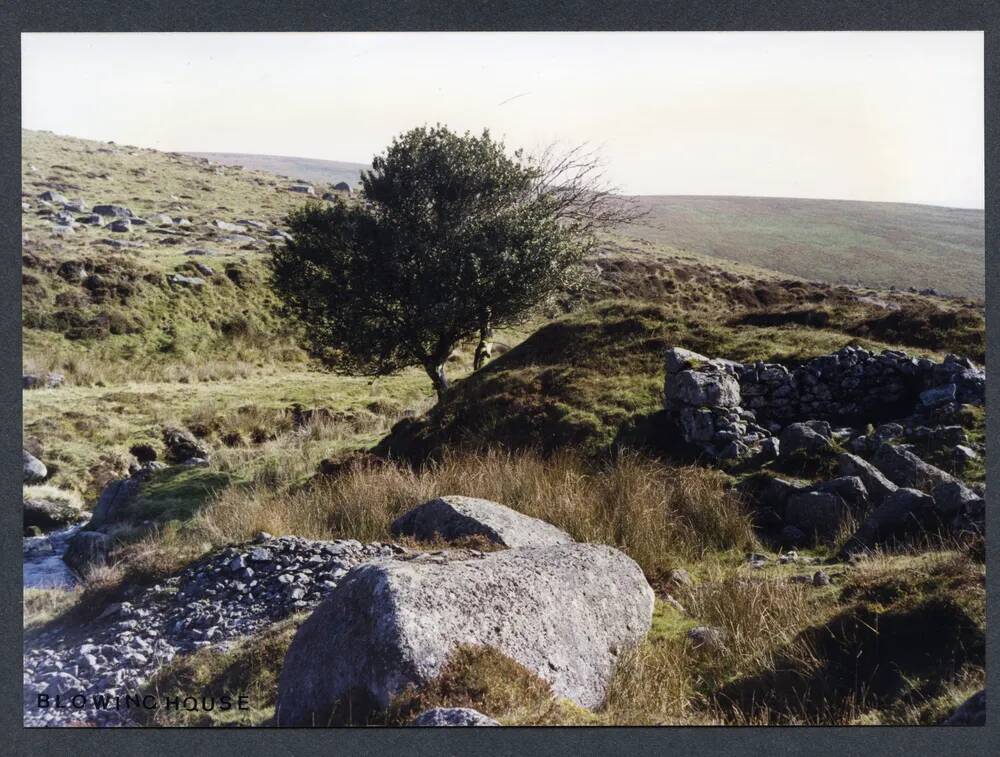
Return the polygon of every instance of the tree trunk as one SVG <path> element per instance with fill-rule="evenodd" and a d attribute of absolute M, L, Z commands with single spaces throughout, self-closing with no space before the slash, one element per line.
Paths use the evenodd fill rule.
<path fill-rule="evenodd" d="M 480 339 L 475 352 L 473 370 L 478 371 L 489 357 L 491 357 L 492 351 L 492 337 L 493 333 L 488 320 L 485 320 L 480 326 Z"/>
<path fill-rule="evenodd" d="M 445 363 L 436 364 L 432 363 L 425 364 L 425 370 L 430 378 L 437 394 L 438 402 L 442 401 L 449 387 L 448 380 L 445 371 Z"/>

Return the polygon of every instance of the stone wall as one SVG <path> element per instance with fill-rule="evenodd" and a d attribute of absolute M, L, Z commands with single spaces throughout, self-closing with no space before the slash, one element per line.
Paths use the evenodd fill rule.
<path fill-rule="evenodd" d="M 882 421 L 908 414 L 919 404 L 937 404 L 947 401 L 982 403 L 985 384 L 985 374 L 966 358 L 950 355 L 941 363 L 889 350 L 876 354 L 860 348 L 846 347 L 838 352 L 815 358 L 798 367 L 788 368 L 779 364 L 758 362 L 739 366 L 736 370 L 744 408 L 754 411 L 759 422 L 785 424 L 797 421 L 819 419 L 848 423 Z"/>
<path fill-rule="evenodd" d="M 681 348 L 668 349 L 665 362 L 664 408 L 680 426 L 685 440 L 717 459 L 739 458 L 768 451 L 769 438 L 790 423 L 818 420 L 857 426 L 902 417 L 951 402 L 983 404 L 985 391 L 985 372 L 966 358 L 949 355 L 940 363 L 890 350 L 877 354 L 855 347 L 847 347 L 835 353 L 818 357 L 796 367 L 760 362 L 743 364 L 721 359 L 712 359 Z"/>

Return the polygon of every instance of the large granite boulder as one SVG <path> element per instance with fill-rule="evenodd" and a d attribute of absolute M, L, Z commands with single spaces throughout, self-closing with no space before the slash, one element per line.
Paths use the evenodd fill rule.
<path fill-rule="evenodd" d="M 785 523 L 798 529 L 808 536 L 814 536 L 824 540 L 835 536 L 840 526 L 849 516 L 851 509 L 841 496 L 831 491 L 806 491 L 790 496 L 785 509 Z"/>
<path fill-rule="evenodd" d="M 72 537 L 68 543 L 63 559 L 73 572 L 80 576 L 85 576 L 88 571 L 95 567 L 107 564 L 112 541 L 108 535 L 100 532 L 92 531 L 80 531 Z"/>
<path fill-rule="evenodd" d="M 48 473 L 46 466 L 38 459 L 25 450 L 22 450 L 23 472 L 23 483 L 34 483 L 42 481 L 47 477 Z"/>
<path fill-rule="evenodd" d="M 23 525 L 25 529 L 36 528 L 45 531 L 66 526 L 79 521 L 86 517 L 85 513 L 74 503 L 68 499 L 48 496 L 24 496 L 23 501 Z"/>
<path fill-rule="evenodd" d="M 108 524 L 127 520 L 130 514 L 131 506 L 136 500 L 140 490 L 141 482 L 139 478 L 114 479 L 105 486 L 95 506 L 87 528 L 91 530 L 98 529 Z"/>
<path fill-rule="evenodd" d="M 459 645 L 485 645 L 495 648 L 549 682 L 555 694 L 589 708 L 600 705 L 619 656 L 644 638 L 651 624 L 654 595 L 639 566 L 621 552 L 608 546 L 575 543 L 497 551 L 481 558 L 436 564 L 428 561 L 387 561 L 364 564 L 350 571 L 298 631 L 286 655 L 279 682 L 275 721 L 283 727 L 364 721 L 410 685 L 418 686 L 434 679 Z"/>
<path fill-rule="evenodd" d="M 451 495 L 431 500 L 409 511 L 395 520 L 391 526 L 391 533 L 396 536 L 408 536 L 422 540 L 431 540 L 437 537 L 449 541 L 481 535 L 493 543 L 509 547 L 543 546 L 550 544 L 570 543 L 574 540 L 563 531 L 544 521 L 524 515 L 514 510 L 489 500 Z"/>
<path fill-rule="evenodd" d="M 859 456 L 848 453 L 843 453 L 837 458 L 839 472 L 844 476 L 856 476 L 862 481 L 874 505 L 880 504 L 884 499 L 895 491 L 898 487 L 884 476 L 876 467 Z"/>
<path fill-rule="evenodd" d="M 830 439 L 809 424 L 800 422 L 791 424 L 783 429 L 779 438 L 780 444 L 780 458 L 787 458 L 800 454 L 812 455 L 830 450 L 832 447 Z"/>
<path fill-rule="evenodd" d="M 957 481 L 954 477 L 942 470 L 926 462 L 908 449 L 889 443 L 883 443 L 877 449 L 872 459 L 875 466 L 891 481 L 900 487 L 913 488 L 929 493 L 939 484 Z"/>
<path fill-rule="evenodd" d="M 932 528 L 938 520 L 934 500 L 931 496 L 915 489 L 899 488 L 868 516 L 857 531 L 847 542 L 841 551 L 843 557 L 865 551 L 877 545 L 885 544 Z"/>
<path fill-rule="evenodd" d="M 410 726 L 425 727 L 494 727 L 500 725 L 497 721 L 472 708 L 460 707 L 438 707 L 423 712 L 410 722 Z"/>

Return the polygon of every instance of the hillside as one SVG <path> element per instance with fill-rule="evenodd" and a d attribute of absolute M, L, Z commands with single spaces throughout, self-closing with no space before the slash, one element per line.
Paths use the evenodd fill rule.
<path fill-rule="evenodd" d="M 985 297 L 985 260 L 984 211 L 906 204 L 775 198 L 681 196 L 645 196 L 637 199 L 649 214 L 642 225 L 621 230 L 623 234 L 724 260 L 747 263 L 811 280 L 879 287 L 933 289 L 951 295 L 979 298 Z"/>
<path fill-rule="evenodd" d="M 252 154 L 208 152 L 183 153 L 227 166 L 241 166 L 248 169 L 267 172 L 300 180 L 333 184 L 347 182 L 352 188 L 359 182 L 361 171 L 369 168 L 367 164 L 296 157 Z"/>
<path fill-rule="evenodd" d="M 284 216 L 308 200 L 286 177 L 185 155 L 26 131 L 22 133 L 22 267 L 26 725 L 280 725 L 279 688 L 293 641 L 352 568 L 374 557 L 412 572 L 441 571 L 420 593 L 442 597 L 442 627 L 470 615 L 486 630 L 535 620 L 559 630 L 546 666 L 484 646 L 455 648 L 438 676 L 402 693 L 364 723 L 402 725 L 429 706 L 472 707 L 506 725 L 935 724 L 983 686 L 985 623 L 983 541 L 976 530 L 985 488 L 984 313 L 983 302 L 882 287 L 831 284 L 765 264 L 624 233 L 608 237 L 588 260 L 589 286 L 562 293 L 516 328 L 496 332 L 493 359 L 473 372 L 472 345 L 461 345 L 446 363 L 453 387 L 440 403 L 420 368 L 376 378 L 323 369 L 300 348 L 300 327 L 285 320 L 267 282 L 269 246 L 284 243 Z M 558 548 L 627 558 L 651 615 L 635 626 L 637 645 L 617 659 L 602 702 L 591 708 L 557 694 L 547 678 L 556 667 L 574 669 L 585 655 L 561 648 L 564 638 L 601 639 L 604 631 L 574 613 L 593 602 L 610 626 L 629 591 L 595 592 L 599 572 L 550 585 L 532 612 L 522 611 L 542 564 L 516 570 L 502 595 L 473 614 L 449 576 L 473 559 L 481 577 L 513 551 L 478 532 L 454 543 L 439 532 L 402 534 L 391 525 L 406 512 L 447 494 L 490 500 L 511 521 L 576 542 Z M 772 454 L 725 461 L 711 457 L 665 405 L 666 357 L 690 349 L 703 386 L 722 395 L 718 365 L 786 379 L 771 389 L 750 383 L 729 427 L 711 425 L 712 444 L 767 434 Z M 921 503 L 953 494 L 971 532 L 928 520 L 917 535 L 885 532 L 874 553 L 845 553 L 888 488 L 868 472 L 878 443 L 887 437 L 922 455 L 945 490 L 899 478 L 902 494 Z M 250 694 L 248 711 L 145 711 L 132 723 L 119 713 L 38 711 L 31 694 L 67 684 L 88 692 L 210 696 L 234 690 Z M 907 414 L 821 421 L 811 405 L 803 452 L 778 426 L 757 427 L 749 410 L 801 392 L 851 393 Z M 792 496 L 834 504 L 836 528 L 795 519 Z M 310 671 L 338 663 L 341 647 L 327 642 L 306 657 Z M 53 587 L 28 580 L 54 563 L 67 582 Z M 857 452 L 857 476 L 836 468 L 845 451 Z M 933 383 L 933 406 L 926 408 L 916 372 Z M 514 629 L 527 649 L 538 634 Z M 56 515 L 69 530 L 47 531 Z M 333 187 L 314 181 L 319 198 Z"/>
<path fill-rule="evenodd" d="M 948 295 L 983 299 L 985 295 L 985 211 L 909 204 L 782 198 L 710 196 L 647 196 L 636 198 L 648 214 L 641 224 L 619 230 L 616 235 L 633 244 L 638 239 L 681 251 L 770 270 L 810 280 L 882 288 L 934 289 Z M 297 179 L 335 184 L 344 180 L 354 188 L 365 164 L 297 157 L 207 152 L 188 154 L 225 165 L 238 166 Z"/>

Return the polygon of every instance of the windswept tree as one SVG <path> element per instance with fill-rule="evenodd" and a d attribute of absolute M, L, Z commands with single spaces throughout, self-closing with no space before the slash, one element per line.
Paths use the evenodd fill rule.
<path fill-rule="evenodd" d="M 459 135 L 441 126 L 414 129 L 398 137 L 361 177 L 362 193 L 358 203 L 308 204 L 287 218 L 291 238 L 281 247 L 272 247 L 272 283 L 289 313 L 303 322 L 308 349 L 326 363 L 364 375 L 386 375 L 415 364 L 424 367 L 440 399 L 448 389 L 445 361 L 460 342 L 478 337 L 477 368 L 490 330 L 520 322 L 540 303 L 572 284 L 579 274 L 581 261 L 603 228 L 635 217 L 634 207 L 602 186 L 598 162 L 580 149 L 559 155 L 551 151 L 534 160 L 518 151 L 508 155 L 502 142 L 494 141 L 486 130 L 481 136 Z"/>

